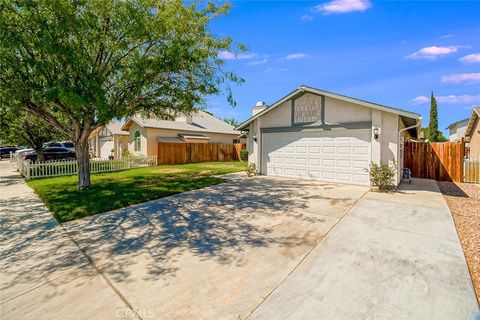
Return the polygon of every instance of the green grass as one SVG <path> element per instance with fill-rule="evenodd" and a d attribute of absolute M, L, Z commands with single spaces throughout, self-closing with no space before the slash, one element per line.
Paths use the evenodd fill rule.
<path fill-rule="evenodd" d="M 245 162 L 212 162 L 192 164 L 155 166 L 108 173 L 92 174 L 91 179 L 91 188 L 79 192 L 77 188 L 77 176 L 71 176 L 59 177 L 29 181 L 28 183 L 42 199 L 58 221 L 64 222 L 99 213 L 191 190 L 198 189 L 224 182 L 226 180 L 213 175 L 244 171 L 246 166 Z"/>

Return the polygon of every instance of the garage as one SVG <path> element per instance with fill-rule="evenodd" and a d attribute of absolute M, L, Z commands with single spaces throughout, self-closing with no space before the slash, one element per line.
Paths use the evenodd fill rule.
<path fill-rule="evenodd" d="M 114 146 L 113 139 L 112 141 L 110 137 L 109 139 L 101 139 L 101 145 L 100 158 L 105 159 L 109 157 L 112 153 L 113 148 L 114 150 Z"/>
<path fill-rule="evenodd" d="M 378 165 L 386 164 L 390 165 L 397 164 L 397 172 L 394 183 L 398 184 L 401 179 L 402 157 L 402 141 L 417 139 L 422 120 L 419 114 L 409 111 L 306 86 L 300 86 L 271 105 L 259 100 L 251 110 L 251 117 L 236 128 L 245 132 L 247 140 L 248 160 L 255 169 L 256 174 L 359 185 L 370 185 L 369 175 L 365 170 L 372 162 Z"/>
<path fill-rule="evenodd" d="M 365 170 L 371 160 L 371 130 L 357 130 L 337 129 L 339 130 L 300 132 L 264 133 L 262 137 L 262 174 L 273 176 L 279 176 L 308 179 L 350 184 L 369 185 L 369 176 Z"/>

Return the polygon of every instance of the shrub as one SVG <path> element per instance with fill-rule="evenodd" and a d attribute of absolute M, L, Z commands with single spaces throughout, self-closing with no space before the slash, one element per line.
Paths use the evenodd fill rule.
<path fill-rule="evenodd" d="M 243 161 L 248 161 L 248 154 L 249 156 L 248 150 L 241 150 L 240 153 L 240 160 Z"/>
<path fill-rule="evenodd" d="M 371 185 L 378 187 L 378 191 L 385 192 L 395 189 L 394 183 L 397 172 L 397 168 L 395 160 L 391 160 L 390 164 L 383 164 L 379 165 L 374 162 L 371 162 L 368 169 L 364 170 L 369 173 Z"/>
<path fill-rule="evenodd" d="M 249 163 L 246 170 L 248 176 L 250 177 L 256 174 L 256 164 L 254 163 Z"/>
<path fill-rule="evenodd" d="M 121 155 L 122 158 L 126 158 L 132 156 L 132 153 L 127 149 L 123 149 Z"/>

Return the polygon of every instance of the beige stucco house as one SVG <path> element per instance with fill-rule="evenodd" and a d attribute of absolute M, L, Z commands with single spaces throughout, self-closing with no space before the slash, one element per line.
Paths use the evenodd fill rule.
<path fill-rule="evenodd" d="M 454 142 L 454 141 L 458 141 L 465 137 L 465 133 L 470 118 L 468 118 L 452 123 L 445 129 L 448 130 L 449 136 L 449 141 Z"/>
<path fill-rule="evenodd" d="M 471 155 L 480 156 L 480 106 L 478 106 L 473 108 L 472 114 L 469 119 L 467 127 L 465 133 L 465 137 L 467 143 L 468 141 L 469 153 Z"/>
<path fill-rule="evenodd" d="M 89 141 L 89 145 L 91 157 L 105 159 L 112 155 L 116 159 L 121 157 L 123 150 L 126 150 L 128 146 L 128 140 L 129 132 L 121 129 L 125 122 L 113 121 L 105 126 L 100 127 L 96 129 L 90 134 Z"/>
<path fill-rule="evenodd" d="M 263 175 L 282 176 L 303 179 L 312 179 L 340 183 L 369 185 L 369 175 L 365 171 L 371 161 L 378 163 L 387 163 L 395 158 L 398 165 L 397 183 L 399 180 L 403 162 L 402 141 L 408 137 L 416 137 L 422 122 L 419 114 L 305 86 L 301 86 L 270 106 L 259 102 L 252 110 L 252 117 L 241 124 L 237 129 L 247 131 L 247 148 L 249 152 L 249 161 L 255 163 L 258 171 Z"/>
<path fill-rule="evenodd" d="M 223 121 L 204 111 L 199 111 L 189 116 L 183 116 L 177 117 L 174 121 L 151 118 L 143 118 L 139 116 L 135 116 L 128 119 L 121 129 L 128 132 L 128 149 L 132 154 L 150 156 L 157 155 L 158 146 L 158 142 L 189 143 L 224 143 L 229 144 L 242 142 L 239 136 L 241 132 L 235 130 L 233 126 Z"/>

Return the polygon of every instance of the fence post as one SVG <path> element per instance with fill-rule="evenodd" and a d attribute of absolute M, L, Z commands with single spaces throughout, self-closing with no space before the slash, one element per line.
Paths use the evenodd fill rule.
<path fill-rule="evenodd" d="M 26 162 L 26 180 L 30 180 L 30 165 L 31 161 L 29 158 Z"/>

